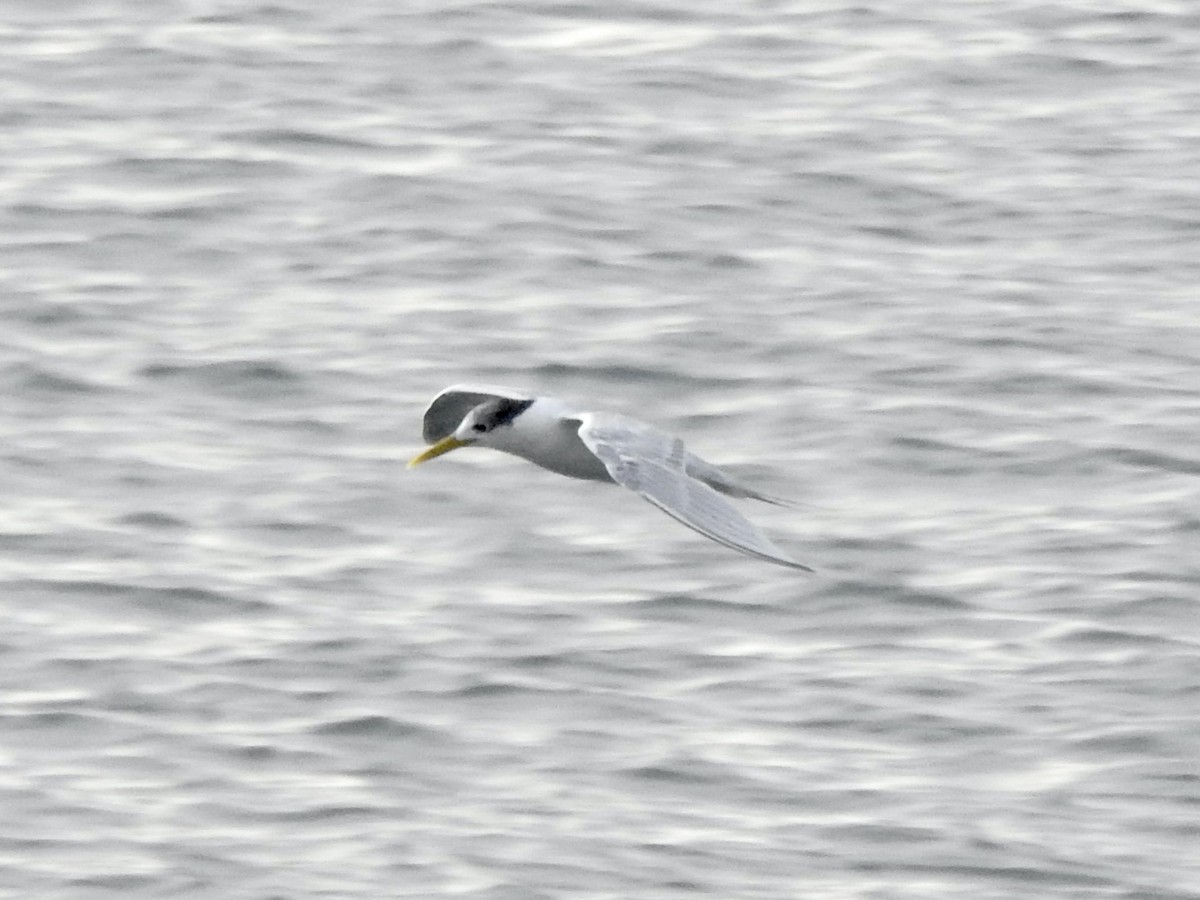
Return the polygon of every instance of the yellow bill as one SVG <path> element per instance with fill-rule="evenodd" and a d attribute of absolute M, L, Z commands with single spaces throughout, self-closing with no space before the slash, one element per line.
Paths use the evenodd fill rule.
<path fill-rule="evenodd" d="M 406 468 L 411 468 L 461 447 L 468 446 L 472 442 L 466 441 L 461 441 L 451 435 L 437 442 L 409 461 Z"/>

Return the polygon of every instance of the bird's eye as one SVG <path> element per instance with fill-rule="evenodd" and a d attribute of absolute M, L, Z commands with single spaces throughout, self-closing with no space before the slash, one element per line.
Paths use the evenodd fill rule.
<path fill-rule="evenodd" d="M 477 432 L 482 433 L 487 431 L 487 426 L 481 423 L 477 423 L 472 426 L 473 431 Z"/>

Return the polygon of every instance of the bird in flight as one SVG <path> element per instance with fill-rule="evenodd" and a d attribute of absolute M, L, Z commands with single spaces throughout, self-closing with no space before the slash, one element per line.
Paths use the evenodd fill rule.
<path fill-rule="evenodd" d="M 431 446 L 408 462 L 409 469 L 461 447 L 487 447 L 521 457 L 551 471 L 574 478 L 614 483 L 633 491 L 686 526 L 727 547 L 768 562 L 810 572 L 810 568 L 788 557 L 721 495 L 788 506 L 785 501 L 754 491 L 690 452 L 680 438 L 629 417 L 613 413 L 577 411 L 559 399 L 489 385 L 455 385 L 442 390 L 430 403 L 423 417 L 423 439 Z"/>

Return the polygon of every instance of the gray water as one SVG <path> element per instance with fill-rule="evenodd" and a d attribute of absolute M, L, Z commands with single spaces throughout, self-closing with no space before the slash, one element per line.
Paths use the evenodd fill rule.
<path fill-rule="evenodd" d="M 1200 17 L 1189 2 L 764 3 L 276 2 L 8 3 L 0 17 L 0 622 L 0 896 L 7 897 L 936 898 L 1200 898 L 1200 815 Z M 466 380 L 530 388 L 641 417 L 686 436 L 691 449 L 803 507 L 740 506 L 817 575 L 766 565 L 702 540 L 624 490 L 560 478 L 499 454 L 464 451 L 407 473 L 425 402 L 443 386 Z"/>

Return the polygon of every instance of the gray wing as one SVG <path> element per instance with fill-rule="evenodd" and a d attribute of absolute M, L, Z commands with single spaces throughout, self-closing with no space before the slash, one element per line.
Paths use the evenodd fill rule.
<path fill-rule="evenodd" d="M 502 387 L 487 385 L 466 384 L 450 386 L 441 391 L 431 402 L 423 416 L 423 438 L 427 444 L 432 444 L 453 433 L 470 410 L 491 399 L 504 398 L 521 400 L 533 398 L 526 393 Z"/>
<path fill-rule="evenodd" d="M 812 569 L 791 559 L 708 485 L 690 476 L 686 468 L 689 457 L 682 440 L 636 421 L 613 415 L 590 413 L 579 416 L 579 435 L 584 444 L 601 460 L 615 482 L 634 491 L 678 521 L 711 539 L 740 552 L 771 562 L 807 571 Z"/>

